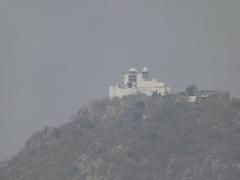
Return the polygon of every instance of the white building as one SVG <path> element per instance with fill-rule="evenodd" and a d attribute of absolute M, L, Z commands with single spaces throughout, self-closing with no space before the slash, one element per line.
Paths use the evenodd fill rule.
<path fill-rule="evenodd" d="M 149 78 L 149 71 L 145 66 L 140 74 L 135 68 L 130 68 L 128 72 L 127 73 L 123 72 L 122 73 L 122 82 L 120 85 L 110 86 L 109 91 L 109 96 L 110 98 L 117 97 L 122 98 L 123 96 L 127 96 L 132 94 L 143 93 L 149 96 L 150 96 L 155 92 L 160 94 L 163 96 L 170 93 L 170 87 L 168 87 L 162 82 L 157 81 L 159 80 Z"/>

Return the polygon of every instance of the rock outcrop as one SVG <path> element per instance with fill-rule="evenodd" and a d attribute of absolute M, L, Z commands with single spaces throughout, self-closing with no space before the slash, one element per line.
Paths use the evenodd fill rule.
<path fill-rule="evenodd" d="M 179 101 L 177 96 L 173 95 L 165 97 L 149 97 L 142 95 L 135 95 L 120 99 L 107 99 L 92 102 L 82 107 L 74 117 L 72 121 L 57 128 L 49 128 L 47 127 L 33 135 L 26 143 L 25 147 L 15 156 L 6 162 L 2 163 L 0 167 L 0 180 L 36 180 L 240 180 L 240 111 L 239 100 L 232 100 L 220 97 L 211 97 L 198 103 L 188 103 L 183 101 Z"/>

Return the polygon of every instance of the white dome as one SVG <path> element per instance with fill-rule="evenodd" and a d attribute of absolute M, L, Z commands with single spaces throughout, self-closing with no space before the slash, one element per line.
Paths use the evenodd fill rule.
<path fill-rule="evenodd" d="M 142 72 L 147 73 L 149 71 L 147 67 L 144 67 L 142 70 Z"/>
<path fill-rule="evenodd" d="M 130 72 L 137 72 L 137 69 L 133 67 L 134 68 L 130 68 L 129 71 Z"/>

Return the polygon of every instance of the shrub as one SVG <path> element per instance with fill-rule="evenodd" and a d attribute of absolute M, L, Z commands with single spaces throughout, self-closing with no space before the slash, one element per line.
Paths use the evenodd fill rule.
<path fill-rule="evenodd" d="M 159 140 L 159 136 L 160 137 L 158 132 L 154 131 L 150 132 L 149 132 L 142 138 L 145 140 L 151 142 L 155 142 Z"/>
<path fill-rule="evenodd" d="M 145 109 L 145 102 L 143 101 L 138 101 L 135 103 L 135 107 L 140 110 Z"/>

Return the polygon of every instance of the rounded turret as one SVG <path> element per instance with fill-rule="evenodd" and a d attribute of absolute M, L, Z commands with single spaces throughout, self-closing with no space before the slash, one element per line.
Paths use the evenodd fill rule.
<path fill-rule="evenodd" d="M 149 71 L 147 67 L 144 67 L 142 70 L 142 78 L 146 80 L 146 81 L 149 80 Z"/>
<path fill-rule="evenodd" d="M 137 73 L 137 69 L 133 67 L 129 69 L 129 72 L 132 73 Z"/>
<path fill-rule="evenodd" d="M 147 67 L 145 67 L 142 69 L 142 73 L 148 73 L 149 71 Z"/>

